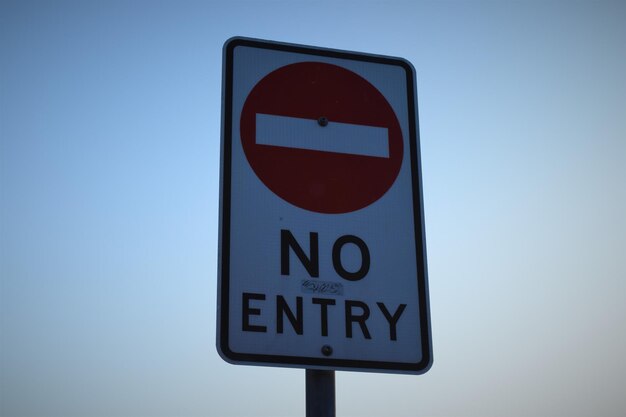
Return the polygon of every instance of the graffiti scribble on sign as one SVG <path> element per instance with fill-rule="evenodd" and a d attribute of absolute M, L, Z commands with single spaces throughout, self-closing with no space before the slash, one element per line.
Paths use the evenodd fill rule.
<path fill-rule="evenodd" d="M 307 293 L 330 294 L 339 295 L 343 295 L 343 285 L 340 283 L 324 281 L 317 280 L 311 279 L 302 280 L 301 285 L 302 292 Z"/>

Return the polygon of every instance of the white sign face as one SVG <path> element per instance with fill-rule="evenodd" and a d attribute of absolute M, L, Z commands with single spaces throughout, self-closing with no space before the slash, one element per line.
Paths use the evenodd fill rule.
<path fill-rule="evenodd" d="M 224 45 L 224 57 L 218 318 L 217 343 L 220 354 L 227 362 L 259 365 L 401 373 L 424 373 L 432 363 L 421 189 L 414 70 L 407 60 L 234 37 Z"/>

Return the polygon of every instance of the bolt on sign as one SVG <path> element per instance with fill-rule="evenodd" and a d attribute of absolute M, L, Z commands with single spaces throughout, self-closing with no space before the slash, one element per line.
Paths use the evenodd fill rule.
<path fill-rule="evenodd" d="M 234 37 L 224 44 L 217 348 L 227 362 L 240 364 L 399 373 L 424 373 L 432 362 L 414 69 L 408 61 L 397 58 Z"/>

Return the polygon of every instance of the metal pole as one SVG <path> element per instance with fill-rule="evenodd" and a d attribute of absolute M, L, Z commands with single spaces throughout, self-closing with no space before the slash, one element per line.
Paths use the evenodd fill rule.
<path fill-rule="evenodd" d="M 312 370 L 306 369 L 306 417 L 335 417 L 335 371 Z"/>

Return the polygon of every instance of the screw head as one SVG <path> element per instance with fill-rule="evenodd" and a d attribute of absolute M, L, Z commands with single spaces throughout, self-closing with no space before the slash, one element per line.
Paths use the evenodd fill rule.
<path fill-rule="evenodd" d="M 332 355 L 333 351 L 332 347 L 328 345 L 324 345 L 323 347 L 322 345 L 321 351 L 324 356 L 328 356 Z"/>
<path fill-rule="evenodd" d="M 328 125 L 328 119 L 325 117 L 323 116 L 318 118 L 318 124 L 323 127 Z"/>

